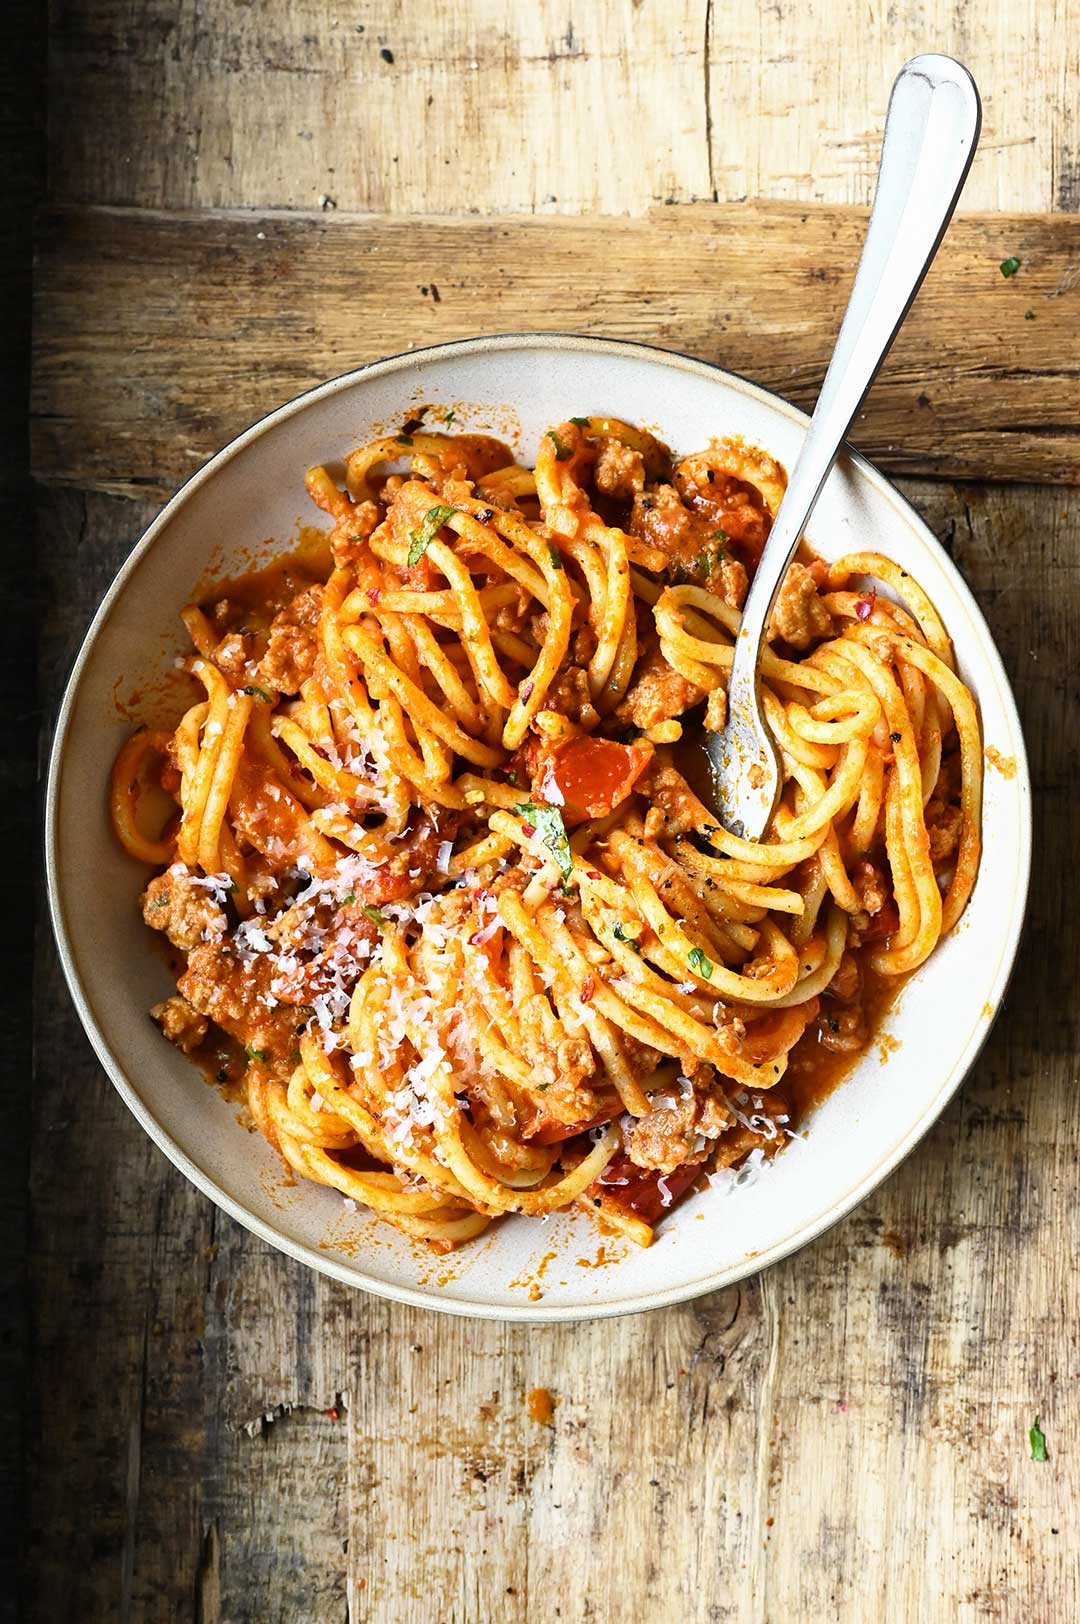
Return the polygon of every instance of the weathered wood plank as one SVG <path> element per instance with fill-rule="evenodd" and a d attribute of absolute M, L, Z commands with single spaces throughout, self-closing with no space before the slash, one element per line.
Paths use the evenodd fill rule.
<path fill-rule="evenodd" d="M 1080 4 L 1075 0 L 899 0 L 867 6 L 864 0 L 828 0 L 828 4 L 711 7 L 709 80 L 713 130 L 713 184 L 721 198 L 745 196 L 869 203 L 876 174 L 882 121 L 892 80 L 905 59 L 928 50 L 950 54 L 968 65 L 981 89 L 984 115 L 979 149 L 963 197 L 969 209 L 1080 209 Z"/>
<path fill-rule="evenodd" d="M 0 202 L 6 223 L 0 244 L 0 527 L 9 539 L 0 556 L 0 600 L 13 605 L 34 601 L 33 550 L 17 543 L 33 529 L 33 501 L 28 474 L 27 396 L 29 385 L 29 328 L 33 212 L 43 187 L 44 147 L 38 117 L 44 80 L 44 42 L 35 32 L 36 0 L 13 0 L 6 9 L 7 30 L 0 53 Z M 6 712 L 4 747 L 0 760 L 0 849 L 5 853 L 5 975 L 0 986 L 0 1044 L 8 1099 L 19 1100 L 21 1083 L 29 1074 L 32 1040 L 27 1014 L 26 970 L 33 952 L 37 834 L 34 797 L 36 725 L 29 688 L 34 661 L 34 628 L 30 614 L 10 614 L 0 646 L 0 685 Z M 0 1151 L 0 1571 L 14 1576 L 25 1538 L 24 1453 L 30 1341 L 27 1292 L 29 1123 L 25 1109 L 16 1105 L 9 1111 Z M 0 1622 L 14 1624 L 19 1615 L 19 1589 L 12 1579 L 0 1587 Z"/>
<path fill-rule="evenodd" d="M 641 212 L 653 202 L 756 196 L 868 203 L 889 84 L 904 58 L 931 47 L 967 60 L 981 84 L 986 108 L 982 148 L 967 188 L 969 208 L 1076 209 L 1080 142 L 1080 6 L 1073 0 L 910 0 L 868 10 L 861 0 L 773 7 L 709 4 L 707 0 L 617 0 L 570 9 L 556 0 L 509 8 L 498 0 L 364 7 L 321 0 L 251 6 L 177 6 L 165 0 L 70 0 L 55 9 L 51 40 L 53 82 L 64 87 L 51 113 L 52 183 L 57 200 L 150 206 L 278 206 L 311 210 L 325 197 L 343 210 Z M 70 117 L 72 105 L 95 115 Z"/>
<path fill-rule="evenodd" d="M 389 352 L 471 334 L 542 329 L 623 336 L 688 351 L 738 370 L 806 406 L 812 405 L 834 341 L 866 221 L 860 210 L 771 203 L 662 209 L 642 220 L 325 220 L 284 215 L 155 215 L 124 211 L 58 211 L 41 221 L 32 435 L 36 473 L 43 479 L 119 492 L 166 493 L 242 426 L 312 383 Z M 851 438 L 890 471 L 1074 482 L 1080 469 L 1080 288 L 1069 284 L 1080 258 L 1080 216 L 964 216 L 957 220 Z M 1003 278 L 998 263 L 1012 253 L 1023 261 L 1016 276 Z"/>

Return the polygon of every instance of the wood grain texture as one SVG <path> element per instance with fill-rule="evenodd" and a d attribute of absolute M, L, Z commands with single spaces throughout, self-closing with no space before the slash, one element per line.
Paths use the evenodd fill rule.
<path fill-rule="evenodd" d="M 764 1276 L 680 1309 L 593 1326 L 530 1329 L 465 1323 L 389 1306 L 312 1277 L 218 1214 L 154 1150 L 104 1079 L 69 1005 L 44 922 L 37 953 L 32 1242 L 34 1384 L 29 1407 L 28 1624 L 667 1624 L 944 1624 L 1056 1624 L 1080 1618 L 1077 1207 L 1080 924 L 1069 899 L 1077 836 L 1073 781 L 1080 742 L 1080 491 L 900 481 L 955 557 L 987 613 L 1018 691 L 1036 784 L 1035 875 L 1027 943 L 1007 1006 L 963 1092 L 905 1166 L 837 1230 Z M 1080 210 L 1080 0 L 822 0 L 737 7 L 722 0 L 597 0 L 588 7 L 478 0 L 362 5 L 356 0 L 51 0 L 49 181 L 55 203 L 196 212 L 181 219 L 65 210 L 43 222 L 35 386 L 37 463 L 44 478 L 140 494 L 136 501 L 72 489 L 44 493 L 39 533 L 41 755 L 65 671 L 95 603 L 162 494 L 243 424 L 305 383 L 391 349 L 473 331 L 537 321 L 650 338 L 743 365 L 805 402 L 813 393 L 858 231 L 850 215 L 812 267 L 783 210 L 733 217 L 777 220 L 803 280 L 766 308 L 755 290 L 770 244 L 716 233 L 723 212 L 655 205 L 758 195 L 799 205 L 868 203 L 888 79 L 908 53 L 946 48 L 970 62 L 984 91 L 983 142 L 964 199 L 968 209 Z M 1076 467 L 1076 221 L 984 220 L 971 273 L 923 355 L 897 351 L 887 387 L 896 427 L 875 449 L 898 471 L 1069 478 Z M 494 216 L 599 212 L 634 221 L 543 221 L 504 242 Z M 574 293 L 577 233 L 602 261 L 586 299 Z M 529 1420 L 525 1395 L 539 1384 L 557 1395 L 551 1427 Z M 1025 1435 L 1038 1410 L 1051 1459 L 1032 1463 Z M 956 464 L 959 413 L 987 442 Z M 1012 252 L 1026 261 L 1011 283 L 996 268 Z M 1006 387 L 1033 409 L 1005 415 Z"/>
<path fill-rule="evenodd" d="M 168 0 L 66 0 L 55 7 L 51 41 L 55 82 L 65 86 L 50 115 L 53 187 L 57 200 L 147 206 L 270 206 L 373 211 L 640 213 L 653 202 L 753 196 L 868 203 L 876 170 L 878 135 L 892 77 L 906 57 L 928 49 L 948 51 L 968 62 L 982 87 L 985 109 L 982 145 L 967 190 L 968 207 L 1040 210 L 1080 208 L 1080 0 L 899 0 L 867 7 L 863 0 L 736 6 L 724 0 L 612 0 L 576 7 L 554 0 L 507 6 L 502 0 L 437 0 L 373 6 L 350 0 L 313 0 L 229 6 Z M 70 117 L 71 106 L 94 109 L 94 117 Z"/>
<path fill-rule="evenodd" d="M 251 420 L 314 383 L 387 353 L 478 333 L 558 329 L 639 339 L 715 360 L 811 408 L 831 352 L 865 225 L 865 211 L 780 203 L 666 208 L 636 220 L 417 220 L 225 215 L 166 216 L 134 211 L 60 211 L 42 220 L 38 274 L 33 437 L 35 470 L 39 478 L 109 491 L 166 493 Z M 957 218 L 900 337 L 853 428 L 852 441 L 887 470 L 1075 482 L 1080 468 L 1080 290 L 1068 282 L 1080 260 L 1080 216 L 992 216 Z M 1008 252 L 1023 260 L 1018 274 L 1005 279 L 998 266 Z"/>
<path fill-rule="evenodd" d="M 947 546 L 987 612 L 1020 701 L 1036 788 L 1035 877 L 1026 949 L 1002 1016 L 961 1095 L 904 1166 L 844 1224 L 768 1274 L 679 1309 L 597 1325 L 527 1329 L 443 1319 L 366 1298 L 311 1276 L 216 1213 L 152 1148 L 102 1077 L 66 1001 L 49 944 L 42 942 L 34 1188 L 36 1372 L 30 1525 L 36 1530 L 30 1623 L 121 1618 L 176 1624 L 323 1623 L 449 1624 L 732 1619 L 754 1624 L 1052 1621 L 1080 1616 L 1075 1530 L 1080 1506 L 1075 1169 L 1080 925 L 1061 879 L 1076 855 L 1070 767 L 1080 749 L 1080 492 L 911 482 L 902 485 Z M 47 712 L 92 603 L 152 510 L 147 504 L 59 491 L 47 497 L 39 542 L 50 614 L 41 651 Z M 550 1428 L 529 1420 L 525 1397 L 540 1385 L 558 1399 Z M 1039 1411 L 1051 1460 L 1031 1462 L 1026 1433 Z"/>

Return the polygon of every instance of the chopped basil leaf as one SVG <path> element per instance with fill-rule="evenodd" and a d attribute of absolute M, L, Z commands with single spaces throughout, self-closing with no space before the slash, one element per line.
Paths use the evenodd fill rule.
<path fill-rule="evenodd" d="M 351 892 L 342 899 L 343 905 L 346 905 L 354 903 L 356 899 L 354 892 Z"/>
<path fill-rule="evenodd" d="M 563 562 L 560 553 L 554 544 L 549 542 L 548 547 L 549 558 L 554 569 L 559 570 L 563 570 Z"/>
<path fill-rule="evenodd" d="M 547 437 L 551 439 L 555 447 L 556 455 L 556 461 L 568 460 L 571 455 L 571 448 L 563 444 L 555 430 L 547 430 Z"/>
<path fill-rule="evenodd" d="M 271 695 L 267 691 L 256 685 L 252 684 L 245 686 L 242 690 L 244 694 L 258 698 L 267 703 L 272 703 Z"/>
<path fill-rule="evenodd" d="M 402 433 L 395 436 L 396 443 L 401 445 L 410 446 L 414 443 L 411 435 Z"/>
<path fill-rule="evenodd" d="M 1032 1460 L 1038 1462 L 1047 1462 L 1049 1458 L 1047 1452 L 1045 1436 L 1039 1424 L 1039 1417 L 1037 1414 L 1029 1431 L 1029 1441 Z"/>
<path fill-rule="evenodd" d="M 586 417 L 572 417 L 568 420 L 579 428 L 585 428 L 589 427 L 590 420 Z"/>
<path fill-rule="evenodd" d="M 168 904 L 171 900 L 171 894 L 167 892 L 157 897 L 154 901 L 150 903 L 148 911 L 152 911 Z"/>
<path fill-rule="evenodd" d="M 1015 256 L 1010 256 L 1000 263 L 1000 271 L 1003 277 L 1010 278 L 1018 271 L 1022 263 L 1021 259 Z"/>
<path fill-rule="evenodd" d="M 541 1092 L 546 1092 L 550 1086 L 547 1082 L 542 1084 L 536 1085 L 536 1091 Z"/>
<path fill-rule="evenodd" d="M 555 859 L 564 878 L 569 878 L 573 872 L 573 859 L 563 818 L 558 808 L 543 803 L 537 804 L 532 801 L 518 805 L 515 809 L 518 815 L 535 827 Z"/>
<path fill-rule="evenodd" d="M 381 909 L 373 905 L 363 905 L 362 911 L 367 918 L 381 930 L 387 929 L 387 920 Z"/>
<path fill-rule="evenodd" d="M 267 1063 L 269 1056 L 266 1050 L 245 1045 L 244 1050 L 245 1054 L 251 1059 L 263 1063 Z"/>
<path fill-rule="evenodd" d="M 410 546 L 407 562 L 410 567 L 414 566 L 421 558 L 441 528 L 457 510 L 451 506 L 437 505 L 428 510 L 420 527 L 410 531 Z"/>
<path fill-rule="evenodd" d="M 714 966 L 712 962 L 699 947 L 693 947 L 688 954 L 688 964 L 705 979 L 710 980 L 713 974 Z"/>
<path fill-rule="evenodd" d="M 1024 319 L 1030 321 L 1036 319 L 1036 312 L 1031 309 L 1027 309 L 1024 313 Z"/>
<path fill-rule="evenodd" d="M 449 426 L 455 418 L 455 413 L 452 409 L 447 411 L 443 419 L 444 426 Z"/>
<path fill-rule="evenodd" d="M 615 940 L 620 942 L 627 946 L 640 956 L 641 949 L 637 941 L 633 938 L 627 935 L 623 927 L 620 922 L 616 921 L 613 927 L 612 933 Z"/>
<path fill-rule="evenodd" d="M 727 532 L 722 527 L 711 534 L 709 539 L 714 540 L 718 540 L 726 542 L 730 539 Z"/>

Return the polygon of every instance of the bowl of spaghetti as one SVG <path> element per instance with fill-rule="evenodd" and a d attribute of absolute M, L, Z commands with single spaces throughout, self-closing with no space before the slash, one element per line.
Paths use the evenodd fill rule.
<path fill-rule="evenodd" d="M 730 836 L 713 814 L 699 741 L 724 723 L 727 673 L 743 600 L 807 424 L 800 411 L 742 379 L 692 359 L 620 341 L 528 334 L 452 344 L 387 360 L 324 384 L 261 420 L 206 465 L 168 504 L 121 569 L 79 652 L 57 726 L 46 799 L 49 894 L 65 972 L 87 1032 L 120 1094 L 160 1147 L 215 1202 L 276 1246 L 336 1278 L 394 1298 L 456 1312 L 519 1319 L 583 1318 L 659 1306 L 723 1286 L 801 1246 L 852 1208 L 914 1147 L 966 1074 L 1001 1002 L 1022 928 L 1030 853 L 1030 792 L 1019 720 L 991 635 L 960 575 L 910 506 L 855 453 L 836 465 L 774 610 L 762 666 L 765 713 L 780 751 L 785 791 L 761 843 Z"/>

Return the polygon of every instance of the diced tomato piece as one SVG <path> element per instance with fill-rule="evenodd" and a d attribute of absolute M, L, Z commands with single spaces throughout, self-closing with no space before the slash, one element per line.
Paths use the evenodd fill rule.
<path fill-rule="evenodd" d="M 533 792 L 549 804 L 560 807 L 567 825 L 607 815 L 629 795 L 654 754 L 650 744 L 627 745 L 586 735 L 578 735 L 563 740 L 544 750 Z"/>
<path fill-rule="evenodd" d="M 701 1164 L 683 1165 L 666 1175 L 654 1170 L 640 1169 L 624 1155 L 611 1162 L 599 1181 L 590 1188 L 589 1194 L 603 1196 L 652 1225 L 672 1209 L 681 1196 L 687 1192 L 702 1170 Z M 662 1180 L 665 1189 L 659 1188 Z"/>

